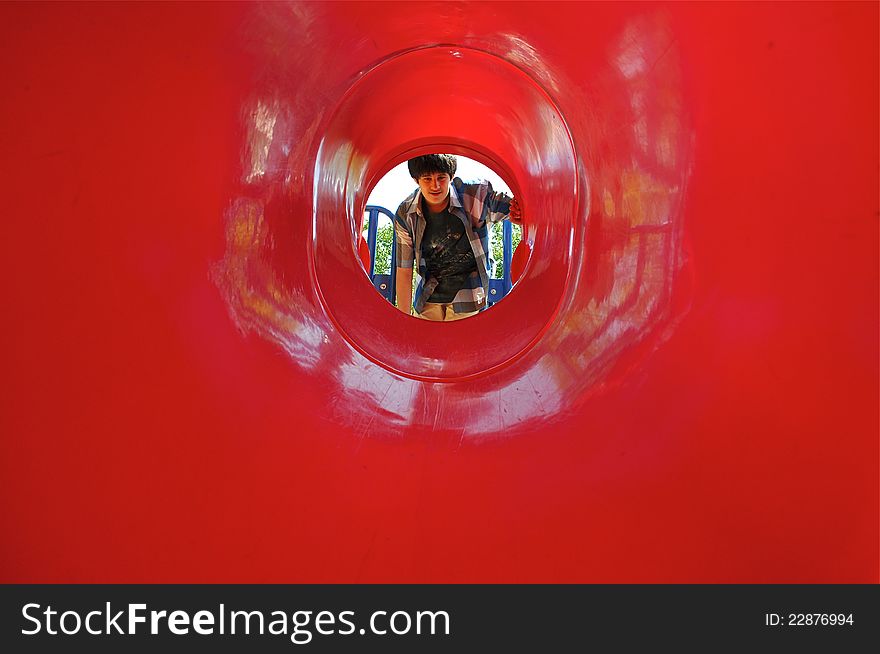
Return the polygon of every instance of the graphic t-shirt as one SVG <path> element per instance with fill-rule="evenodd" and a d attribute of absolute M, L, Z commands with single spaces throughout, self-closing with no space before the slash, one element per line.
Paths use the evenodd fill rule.
<path fill-rule="evenodd" d="M 425 300 L 434 303 L 450 303 L 470 275 L 477 274 L 475 257 L 463 224 L 460 218 L 450 213 L 447 208 L 439 213 L 432 213 L 429 209 L 424 212 L 426 223 L 422 244 L 422 253 L 429 277 L 435 277 L 439 282 L 430 297 Z"/>

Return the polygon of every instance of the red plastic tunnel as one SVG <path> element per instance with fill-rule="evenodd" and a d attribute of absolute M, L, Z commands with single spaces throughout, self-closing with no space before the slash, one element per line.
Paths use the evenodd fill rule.
<path fill-rule="evenodd" d="M 442 4 L 3 4 L 0 8 L 4 293 L 0 573 L 10 582 L 878 582 L 878 4 Z M 508 179 L 525 212 L 530 258 L 506 300 L 474 318 L 446 325 L 408 318 L 373 291 L 358 259 L 357 225 L 371 186 L 394 164 L 432 150 L 478 158 Z"/>

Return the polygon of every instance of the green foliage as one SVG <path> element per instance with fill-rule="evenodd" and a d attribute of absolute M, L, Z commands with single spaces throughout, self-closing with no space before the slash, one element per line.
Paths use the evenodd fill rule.
<path fill-rule="evenodd" d="M 393 225 L 386 219 L 382 221 L 383 215 L 380 219 L 377 231 L 375 267 L 374 274 L 390 274 L 392 265 L 391 260 L 393 233 Z M 363 233 L 364 238 L 367 239 L 369 223 L 369 217 L 366 217 L 364 222 Z"/>
<path fill-rule="evenodd" d="M 376 260 L 375 272 L 378 274 L 390 274 L 392 266 L 391 261 L 393 234 L 393 228 L 391 224 L 379 226 L 377 231 Z"/>
<path fill-rule="evenodd" d="M 503 278 L 503 223 L 499 222 L 491 225 L 490 240 L 490 247 L 494 264 L 494 268 L 490 270 L 490 277 L 494 279 L 499 279 Z M 522 236 L 522 228 L 518 225 L 512 224 L 512 248 L 511 253 L 515 251 L 521 240 Z"/>

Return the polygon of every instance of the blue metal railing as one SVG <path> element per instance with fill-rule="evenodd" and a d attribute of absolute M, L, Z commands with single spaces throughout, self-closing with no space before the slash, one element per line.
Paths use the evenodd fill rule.
<path fill-rule="evenodd" d="M 368 214 L 367 243 L 370 251 L 371 259 L 369 275 L 376 290 L 393 304 L 395 300 L 396 258 L 396 252 L 397 242 L 396 235 L 392 229 L 392 246 L 388 268 L 390 274 L 376 274 L 376 248 L 379 218 L 380 213 L 386 215 L 393 225 L 395 217 L 393 213 L 386 208 L 376 205 L 367 205 L 365 210 Z M 510 270 L 513 250 L 512 243 L 512 225 L 506 219 L 502 224 L 503 264 L 503 277 L 499 279 L 490 279 L 488 307 L 499 301 L 511 290 L 512 284 Z M 490 261 L 490 271 L 494 271 L 494 261 Z"/>
<path fill-rule="evenodd" d="M 384 207 L 373 205 L 367 205 L 366 210 L 369 214 L 368 221 L 368 231 L 367 242 L 369 247 L 371 259 L 369 275 L 375 288 L 390 302 L 394 304 L 395 292 L 396 252 L 397 242 L 396 235 L 392 228 L 392 246 L 389 265 L 390 274 L 376 274 L 376 246 L 379 218 L 380 213 L 386 215 L 394 226 L 394 214 Z"/>

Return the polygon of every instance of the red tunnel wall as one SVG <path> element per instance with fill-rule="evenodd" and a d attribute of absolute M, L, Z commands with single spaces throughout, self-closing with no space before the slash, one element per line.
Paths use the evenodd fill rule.
<path fill-rule="evenodd" d="M 695 5 L 436 5 L 432 11 L 404 8 L 339 5 L 2 5 L 4 237 L 4 288 L 1 492 L 2 580 L 6 582 L 457 582 L 878 582 L 878 9 L 876 4 Z M 509 298 L 485 314 L 453 326 L 428 325 L 387 310 L 359 271 L 346 221 L 365 199 L 366 185 L 401 153 L 382 150 L 390 136 L 341 115 L 357 79 L 370 84 L 392 54 L 414 84 L 433 82 L 404 57 L 427 43 L 459 48 L 463 63 L 487 70 L 486 54 L 499 59 L 500 80 L 528 79 L 513 103 L 503 89 L 476 109 L 464 87 L 456 111 L 480 125 L 446 127 L 443 109 L 426 109 L 427 127 L 400 122 L 409 148 L 430 148 L 432 136 L 457 150 L 504 158 L 526 204 L 535 245 L 525 276 Z M 552 122 L 561 136 L 536 130 Z"/>

